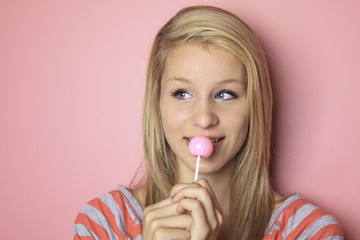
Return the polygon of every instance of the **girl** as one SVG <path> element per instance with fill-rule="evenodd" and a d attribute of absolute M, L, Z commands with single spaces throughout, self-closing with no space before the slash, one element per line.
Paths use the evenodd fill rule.
<path fill-rule="evenodd" d="M 285 198 L 275 192 L 272 187 L 269 174 L 272 108 L 272 95 L 268 67 L 262 47 L 248 26 L 236 16 L 222 9 L 208 6 L 197 6 L 183 9 L 179 12 L 162 27 L 156 36 L 152 49 L 148 66 L 145 98 L 143 112 L 143 133 L 147 170 L 146 182 L 143 186 L 127 189 L 121 186 L 116 190 L 92 200 L 84 207 L 76 218 L 74 239 L 194 239 L 198 240 L 215 239 L 343 239 L 341 228 L 334 218 L 305 200 L 298 194 Z M 189 152 L 188 147 L 189 141 L 196 136 L 205 136 L 211 139 L 214 149 L 213 154 L 208 159 L 202 159 L 199 171 L 200 180 L 193 182 L 196 160 Z"/>

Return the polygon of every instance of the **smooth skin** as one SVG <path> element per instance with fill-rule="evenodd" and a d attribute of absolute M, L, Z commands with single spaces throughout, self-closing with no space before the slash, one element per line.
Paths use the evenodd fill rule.
<path fill-rule="evenodd" d="M 230 239 L 229 218 L 229 184 L 234 158 L 244 143 L 248 128 L 248 110 L 246 90 L 246 77 L 245 70 L 242 64 L 233 54 L 222 48 L 213 46 L 204 47 L 193 44 L 187 44 L 176 47 L 168 56 L 161 84 L 160 107 L 164 131 L 168 143 L 175 154 L 178 173 L 177 184 L 172 189 L 168 198 L 144 209 L 143 226 L 143 239 L 147 240 L 156 239 L 194 239 L 199 240 Z M 193 136 L 206 136 L 220 142 L 214 143 L 214 152 L 208 159 L 202 159 L 199 171 L 199 178 L 198 182 L 193 182 L 196 163 L 196 158 L 189 153 L 188 147 L 189 141 Z M 144 199 L 143 188 L 134 193 L 142 204 Z"/>

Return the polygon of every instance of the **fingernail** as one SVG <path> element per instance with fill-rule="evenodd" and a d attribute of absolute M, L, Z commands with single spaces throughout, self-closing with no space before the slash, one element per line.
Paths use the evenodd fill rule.
<path fill-rule="evenodd" d="M 173 200 L 174 198 L 176 194 L 175 193 L 172 197 Z"/>

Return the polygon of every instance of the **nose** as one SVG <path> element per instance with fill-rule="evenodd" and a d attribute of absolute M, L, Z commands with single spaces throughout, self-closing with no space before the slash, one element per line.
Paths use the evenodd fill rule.
<path fill-rule="evenodd" d="M 219 121 L 219 119 L 216 113 L 216 111 L 215 107 L 211 101 L 209 101 L 203 100 L 196 103 L 194 109 L 193 107 L 192 121 L 193 125 L 204 129 L 207 129 L 217 125 Z"/>

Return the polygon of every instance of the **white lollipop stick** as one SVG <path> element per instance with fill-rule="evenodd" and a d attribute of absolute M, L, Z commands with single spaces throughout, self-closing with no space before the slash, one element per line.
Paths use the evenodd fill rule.
<path fill-rule="evenodd" d="M 197 181 L 198 179 L 198 174 L 199 170 L 200 160 L 201 158 L 199 154 L 197 157 L 196 169 L 195 172 L 194 181 Z"/>

